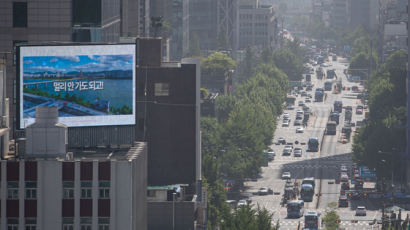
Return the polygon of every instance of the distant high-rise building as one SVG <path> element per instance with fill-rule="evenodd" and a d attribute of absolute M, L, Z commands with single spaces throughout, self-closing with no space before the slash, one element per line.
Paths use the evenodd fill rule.
<path fill-rule="evenodd" d="M 248 47 L 254 47 L 260 50 L 267 48 L 273 48 L 275 41 L 274 31 L 275 27 L 275 20 L 274 11 L 272 6 L 267 6 L 251 5 L 248 4 L 244 5 L 240 5 L 239 10 L 239 49 L 245 49 Z"/>
<path fill-rule="evenodd" d="M 166 32 L 166 34 L 162 33 L 157 35 L 158 36 L 166 36 L 166 38 L 170 38 L 170 59 L 173 61 L 179 61 L 186 53 L 188 49 L 189 45 L 189 0 L 151 0 L 150 13 L 152 17 L 162 17 L 162 19 L 167 26 L 169 26 L 169 31 Z M 157 31 L 151 31 L 151 36 L 156 36 L 155 33 Z M 162 31 L 168 29 L 163 27 Z"/>
<path fill-rule="evenodd" d="M 239 32 L 238 25 L 238 0 L 190 0 L 190 10 L 189 14 L 190 20 L 189 24 L 190 26 L 190 35 L 196 34 L 200 40 L 200 48 L 203 50 L 215 50 L 219 48 L 221 41 L 226 39 L 228 47 L 223 47 L 231 50 L 235 53 L 237 49 Z"/>
<path fill-rule="evenodd" d="M 330 22 L 330 26 L 331 26 L 337 29 L 345 29 L 348 23 L 348 0 L 333 0 L 331 7 Z"/>

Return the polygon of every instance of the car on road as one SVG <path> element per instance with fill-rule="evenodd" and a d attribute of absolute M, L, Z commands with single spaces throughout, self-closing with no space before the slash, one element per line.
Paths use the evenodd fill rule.
<path fill-rule="evenodd" d="M 291 179 L 291 173 L 289 172 L 283 172 L 282 177 L 282 179 L 287 179 L 285 180 L 290 179 Z"/>
<path fill-rule="evenodd" d="M 348 204 L 348 199 L 346 195 L 342 195 L 339 197 L 338 206 L 341 207 L 346 207 L 350 206 Z"/>
<path fill-rule="evenodd" d="M 303 108 L 303 110 L 305 113 L 309 113 L 310 109 L 309 107 L 305 105 Z"/>
<path fill-rule="evenodd" d="M 366 208 L 363 206 L 358 206 L 355 213 L 356 216 L 366 216 Z"/>
<path fill-rule="evenodd" d="M 278 139 L 278 143 L 282 144 L 286 144 L 286 140 L 282 137 L 279 137 Z"/>
<path fill-rule="evenodd" d="M 362 105 L 358 105 L 356 108 L 356 114 L 363 114 L 363 106 Z"/>
<path fill-rule="evenodd" d="M 286 148 L 286 146 L 283 150 L 282 155 L 286 156 L 291 155 L 292 151 L 292 148 Z"/>
<path fill-rule="evenodd" d="M 304 90 L 302 93 L 301 91 L 301 96 L 304 97 L 308 96 L 307 95 L 307 94 Z"/>
<path fill-rule="evenodd" d="M 288 110 L 293 110 L 294 108 L 294 106 L 293 105 L 289 105 L 285 108 Z"/>
<path fill-rule="evenodd" d="M 266 187 L 261 187 L 258 192 L 259 195 L 268 195 L 269 191 L 270 190 Z"/>
<path fill-rule="evenodd" d="M 311 103 L 311 99 L 307 97 L 305 99 L 305 103 Z"/>
<path fill-rule="evenodd" d="M 294 156 L 297 157 L 301 157 L 302 155 L 302 149 L 300 148 L 295 148 L 294 151 Z"/>
<path fill-rule="evenodd" d="M 276 156 L 275 155 L 275 151 L 271 149 L 270 149 L 266 152 L 270 155 Z"/>
<path fill-rule="evenodd" d="M 290 123 L 290 120 L 284 120 L 282 124 L 282 127 L 288 127 Z"/>
<path fill-rule="evenodd" d="M 289 119 L 290 118 L 290 114 L 288 113 L 284 113 L 283 115 L 283 119 Z"/>
<path fill-rule="evenodd" d="M 303 133 L 304 131 L 303 127 L 299 127 L 296 129 L 296 133 Z"/>
<path fill-rule="evenodd" d="M 304 102 L 303 101 L 299 101 L 298 104 L 298 106 L 303 106 L 304 104 Z"/>
<path fill-rule="evenodd" d="M 237 206 L 237 208 L 240 208 L 242 206 L 246 206 L 247 205 L 247 201 L 245 200 L 239 200 Z"/>
<path fill-rule="evenodd" d="M 298 126 L 302 125 L 302 119 L 296 119 L 294 122 L 294 126 Z"/>

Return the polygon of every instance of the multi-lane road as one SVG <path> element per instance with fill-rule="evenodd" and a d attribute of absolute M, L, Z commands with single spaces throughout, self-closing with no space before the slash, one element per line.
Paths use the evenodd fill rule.
<path fill-rule="evenodd" d="M 334 183 L 339 175 L 340 166 L 344 164 L 349 167 L 352 165 L 351 154 L 352 143 L 344 143 L 339 142 L 339 137 L 344 119 L 344 110 L 340 117 L 340 123 L 337 128 L 337 135 L 323 135 L 329 115 L 333 107 L 334 100 L 341 100 L 344 106 L 349 105 L 353 107 L 353 112 L 352 121 L 362 120 L 365 116 L 355 114 L 355 107 L 361 102 L 356 97 L 355 93 L 346 90 L 338 94 L 333 94 L 332 91 L 326 91 L 327 96 L 324 102 L 317 102 L 305 103 L 310 107 L 311 115 L 308 124 L 303 133 L 296 133 L 297 126 L 293 125 L 297 110 L 302 108 L 297 106 L 298 101 L 304 101 L 305 97 L 298 96 L 296 100 L 295 110 L 286 110 L 290 115 L 291 121 L 289 127 L 281 127 L 282 116 L 278 118 L 278 125 L 273 142 L 276 143 L 279 137 L 285 138 L 286 142 L 293 142 L 298 141 L 299 143 L 293 146 L 303 148 L 302 157 L 288 156 L 282 156 L 284 145 L 273 144 L 271 147 L 276 153 L 275 159 L 262 169 L 261 177 L 256 181 L 250 181 L 246 183 L 248 192 L 255 192 L 261 187 L 270 187 L 275 193 L 271 195 L 259 196 L 255 194 L 252 198 L 253 204 L 264 207 L 274 214 L 274 221 L 279 220 L 281 229 L 297 229 L 299 225 L 303 227 L 303 218 L 295 219 L 286 219 L 287 213 L 286 206 L 281 206 L 281 201 L 284 189 L 285 183 L 281 178 L 282 172 L 290 172 L 293 180 L 295 179 L 300 182 L 304 177 L 315 177 L 316 181 L 314 201 L 305 203 L 305 210 L 317 210 L 323 217 L 328 209 L 329 211 L 332 205 L 338 202 L 340 191 L 340 184 Z M 335 209 L 341 218 L 341 227 L 347 229 L 377 229 L 377 226 L 369 225 L 369 222 L 374 219 L 380 219 L 381 214 L 379 210 L 364 201 L 351 201 L 348 208 L 337 208 Z M 338 61 L 326 62 L 329 66 L 324 68 L 325 71 L 330 68 L 336 70 L 337 78 L 342 80 L 343 86 L 350 87 L 358 83 L 348 82 L 343 70 L 347 68 L 344 60 L 339 58 Z M 319 152 L 306 152 L 308 137 L 318 137 L 320 142 L 321 147 Z M 312 74 L 312 82 L 314 85 L 313 91 L 309 92 L 314 97 L 315 88 L 322 87 L 324 83 L 327 79 L 318 80 L 315 74 Z M 355 217 L 355 210 L 358 205 L 364 205 L 368 209 L 366 217 Z"/>

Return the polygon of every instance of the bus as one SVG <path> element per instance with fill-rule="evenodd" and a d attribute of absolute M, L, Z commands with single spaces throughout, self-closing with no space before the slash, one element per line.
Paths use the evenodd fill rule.
<path fill-rule="evenodd" d="M 343 108 L 343 104 L 342 101 L 334 101 L 334 109 L 333 111 L 341 113 Z"/>
<path fill-rule="evenodd" d="M 292 200 L 294 201 L 289 201 L 287 204 L 287 217 L 290 218 L 299 218 L 303 216 L 304 214 L 304 201 L 302 200 Z"/>
<path fill-rule="evenodd" d="M 309 178 L 304 178 L 302 182 L 302 184 L 308 184 L 312 185 L 313 189 L 315 188 L 315 178 L 313 177 L 307 177 Z"/>
<path fill-rule="evenodd" d="M 317 137 L 310 137 L 308 141 L 308 151 L 311 152 L 317 152 L 319 149 L 319 142 Z"/>
<path fill-rule="evenodd" d="M 311 202 L 313 201 L 314 189 L 312 185 L 310 184 L 302 184 L 300 194 L 303 201 L 307 202 Z"/>
<path fill-rule="evenodd" d="M 330 121 L 328 122 L 327 123 L 325 132 L 326 130 L 326 135 L 336 135 L 336 131 L 337 123 L 334 121 Z"/>
<path fill-rule="evenodd" d="M 304 220 L 305 226 L 304 228 L 311 229 L 319 229 L 319 216 L 318 212 L 314 211 L 310 211 L 306 213 L 305 216 Z"/>

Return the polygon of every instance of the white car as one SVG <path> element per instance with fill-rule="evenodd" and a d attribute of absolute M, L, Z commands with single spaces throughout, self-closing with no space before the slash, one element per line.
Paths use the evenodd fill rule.
<path fill-rule="evenodd" d="M 295 148 L 294 151 L 294 156 L 297 157 L 301 157 L 302 155 L 302 149 L 300 148 Z"/>
<path fill-rule="evenodd" d="M 304 104 L 304 102 L 303 101 L 299 101 L 298 104 L 298 106 L 303 106 Z"/>
<path fill-rule="evenodd" d="M 363 206 L 358 206 L 356 210 L 356 211 L 355 215 L 358 216 L 366 216 L 366 208 Z"/>
<path fill-rule="evenodd" d="M 282 124 L 282 127 L 288 127 L 290 122 L 289 120 L 284 120 Z"/>
<path fill-rule="evenodd" d="M 282 175 L 282 179 L 291 179 L 291 173 L 289 172 L 284 172 Z"/>
<path fill-rule="evenodd" d="M 270 155 L 276 156 L 275 155 L 275 151 L 271 149 L 270 149 L 266 152 Z"/>
<path fill-rule="evenodd" d="M 240 208 L 242 206 L 246 206 L 247 205 L 247 201 L 245 200 L 239 200 L 237 206 L 237 208 Z"/>
<path fill-rule="evenodd" d="M 299 127 L 296 129 L 296 133 L 303 133 L 304 131 L 303 127 Z"/>
<path fill-rule="evenodd" d="M 266 187 L 261 187 L 258 192 L 259 195 L 268 195 L 269 191 L 270 190 Z"/>

